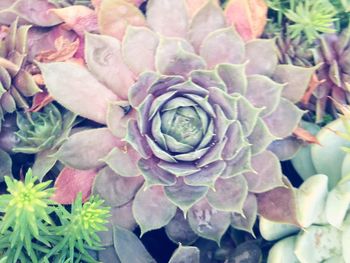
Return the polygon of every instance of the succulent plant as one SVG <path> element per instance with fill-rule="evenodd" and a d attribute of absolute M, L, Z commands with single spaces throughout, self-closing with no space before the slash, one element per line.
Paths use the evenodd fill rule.
<path fill-rule="evenodd" d="M 91 1 L 89 0 L 49 0 L 48 2 L 52 3 L 53 4 L 57 7 L 65 7 L 73 5 L 82 5 L 89 6 L 91 5 Z"/>
<path fill-rule="evenodd" d="M 328 177 L 319 173 L 309 178 L 296 190 L 295 197 L 297 201 L 297 213 L 301 229 L 291 225 L 281 224 L 261 218 L 260 223 L 260 230 L 263 237 L 268 240 L 274 240 L 281 239 L 270 250 L 267 262 L 270 263 L 293 262 L 310 263 L 331 262 L 344 263 L 350 262 L 350 255 L 348 251 L 349 244 L 350 224 L 350 215 L 348 211 L 350 203 L 350 178 L 345 176 L 329 193 L 327 186 Z"/>
<path fill-rule="evenodd" d="M 0 86 L 0 125 L 6 113 L 11 113 L 15 111 L 16 107 L 27 109 L 29 108 L 27 103 L 24 97 L 29 97 L 41 91 L 40 89 L 33 79 L 30 73 L 25 69 L 27 52 L 27 40 L 28 32 L 31 26 L 18 26 L 18 18 L 11 25 L 5 38 L 0 41 L 0 75 L 1 79 Z"/>
<path fill-rule="evenodd" d="M 76 119 L 76 115 L 68 111 L 62 114 L 58 108 L 52 103 L 46 106 L 39 112 L 27 112 L 25 113 L 17 112 L 17 124 L 18 130 L 15 134 L 17 141 L 11 151 L 18 153 L 37 154 L 33 168 L 33 172 L 39 177 L 40 181 L 46 173 L 54 166 L 57 160 L 54 156 L 63 142 L 68 136 L 73 126 L 77 123 Z"/>
<path fill-rule="evenodd" d="M 257 209 L 257 196 L 261 193 L 283 185 L 281 169 L 278 159 L 273 152 L 281 146 L 296 127 L 303 113 L 294 104 L 301 98 L 315 69 L 288 65 L 278 65 L 276 48 L 273 40 L 255 40 L 244 43 L 233 27 L 226 23 L 224 14 L 215 1 L 203 1 L 193 17 L 187 11 L 185 1 L 148 1 L 146 17 L 134 6 L 124 1 L 116 3 L 106 0 L 101 3 L 98 13 L 101 33 L 106 35 L 85 34 L 85 66 L 69 63 L 44 63 L 40 64 L 46 86 L 52 97 L 68 109 L 84 117 L 107 126 L 95 129 L 86 129 L 71 135 L 56 154 L 62 163 L 77 170 L 76 174 L 90 171 L 97 174 L 93 188 L 115 209 L 122 207 L 140 225 L 142 233 L 165 226 L 173 220 L 181 220 L 174 217 L 179 208 L 188 218 L 182 221 L 198 235 L 218 242 L 230 225 L 250 231 L 255 220 Z M 111 10 L 128 10 L 128 17 L 110 18 Z M 132 24 L 127 27 L 112 27 L 116 24 Z M 176 22 L 165 25 L 164 20 Z M 271 142 L 278 139 L 277 145 Z M 130 184 L 134 187 L 121 187 Z"/>
<path fill-rule="evenodd" d="M 315 55 L 315 64 L 322 63 L 322 65 L 318 71 L 319 80 L 320 79 L 325 81 L 319 85 L 314 94 L 317 100 L 317 121 L 321 121 L 327 106 L 328 107 L 333 107 L 328 98 L 330 96 L 337 101 L 344 104 L 349 103 L 350 73 L 349 65 L 350 55 L 350 27 L 348 27 L 339 35 L 325 35 L 320 38 L 320 45 Z M 336 115 L 334 110 L 332 111 L 333 115 Z"/>
<path fill-rule="evenodd" d="M 35 184 L 36 179 L 32 174 L 30 169 L 25 178 L 24 182 L 15 180 L 5 176 L 8 194 L 0 195 L 0 211 L 4 213 L 3 217 L 0 224 L 0 249 L 3 253 L 3 256 L 7 256 L 9 262 L 17 262 L 17 260 L 24 262 L 38 262 L 37 253 L 46 247 L 50 240 L 47 236 L 51 234 L 48 226 L 53 223 L 50 217 L 51 210 L 48 204 L 53 203 L 50 199 L 53 193 L 53 189 L 48 189 L 49 181 L 43 183 Z M 34 245 L 34 239 L 36 242 Z"/>

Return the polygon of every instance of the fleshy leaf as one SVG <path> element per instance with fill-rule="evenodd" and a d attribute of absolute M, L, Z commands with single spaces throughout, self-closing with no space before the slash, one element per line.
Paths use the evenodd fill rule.
<path fill-rule="evenodd" d="M 185 2 L 182 0 L 177 1 L 169 0 L 165 0 L 161 1 L 157 0 L 149 0 L 147 4 L 147 22 L 150 27 L 156 32 L 168 37 L 174 37 L 185 38 L 187 33 L 189 19 L 186 10 Z"/>
<path fill-rule="evenodd" d="M 246 71 L 246 64 L 237 65 L 229 64 L 221 64 L 216 67 L 216 71 L 217 71 L 221 78 L 225 83 L 229 94 L 236 93 L 238 93 L 242 95 L 245 95 L 247 88 L 247 79 L 245 71 Z"/>
<path fill-rule="evenodd" d="M 207 195 L 207 199 L 209 204 L 214 208 L 220 211 L 231 212 L 236 212 L 242 214 L 243 210 L 243 206 L 248 194 L 248 187 L 246 182 L 243 176 L 236 176 L 231 178 L 225 179 L 220 179 L 216 180 L 214 189 L 210 189 Z"/>
<path fill-rule="evenodd" d="M 51 170 L 58 160 L 56 155 L 55 154 L 57 151 L 56 147 L 52 149 L 50 149 L 37 153 L 35 157 L 35 161 L 32 168 L 33 174 L 35 174 L 39 179 L 41 181 L 47 173 Z"/>
<path fill-rule="evenodd" d="M 115 37 L 120 40 L 122 40 L 124 36 L 126 29 L 128 25 L 139 26 L 145 26 L 146 22 L 144 17 L 140 10 L 134 5 L 123 0 L 103 0 L 98 11 L 98 23 L 101 34 L 107 35 Z"/>
<path fill-rule="evenodd" d="M 252 157 L 252 167 L 255 172 L 244 173 L 244 175 L 247 181 L 250 192 L 259 193 L 265 192 L 271 190 L 275 188 L 283 185 L 282 178 L 281 166 L 279 161 L 275 155 L 269 151 L 265 151 L 261 153 Z"/>
<path fill-rule="evenodd" d="M 297 220 L 296 209 L 296 194 L 292 186 L 288 182 L 287 186 L 278 187 L 271 190 L 267 192 L 263 193 L 257 195 L 258 207 L 258 214 L 269 220 L 281 223 L 293 224 L 294 225 L 299 225 Z"/>
<path fill-rule="evenodd" d="M 155 56 L 157 47 L 159 42 L 158 37 L 154 32 L 145 27 L 137 27 L 129 26 L 126 31 L 126 33 L 122 43 L 122 52 L 125 62 L 134 73 L 138 75 L 147 70 L 154 70 L 155 66 Z"/>
<path fill-rule="evenodd" d="M 116 173 L 122 176 L 127 177 L 134 177 L 140 175 L 140 172 L 137 166 L 137 163 L 140 158 L 140 157 L 136 151 L 133 148 L 126 146 L 122 148 L 120 148 L 116 147 L 111 150 L 106 157 L 103 158 L 103 161 Z"/>
<path fill-rule="evenodd" d="M 259 39 L 250 41 L 246 45 L 246 59 L 248 60 L 247 69 L 247 74 L 251 75 L 252 74 L 259 74 L 267 76 L 271 76 L 275 72 L 278 61 L 277 52 L 277 48 L 273 39 Z M 285 82 L 281 82 L 282 84 Z"/>
<path fill-rule="evenodd" d="M 66 166 L 60 173 L 57 178 L 54 186 L 56 190 L 52 199 L 61 204 L 72 204 L 75 200 L 79 192 L 83 193 L 82 194 L 83 201 L 88 199 L 91 193 L 93 181 L 97 174 L 95 170 L 85 170 L 85 171 L 73 169 Z"/>
<path fill-rule="evenodd" d="M 93 34 L 86 34 L 85 40 L 85 58 L 89 69 L 99 81 L 104 84 L 120 98 L 124 99 L 128 99 L 128 89 L 134 82 L 133 75 L 129 68 L 124 63 L 121 51 L 121 43 L 113 37 Z"/>
<path fill-rule="evenodd" d="M 328 190 L 327 183 L 328 185 L 328 179 L 326 175 L 319 174 L 309 178 L 301 185 L 297 191 L 297 217 L 298 221 L 302 227 L 308 228 L 312 224 L 316 223 L 317 218 L 323 213 L 325 206 Z"/>
<path fill-rule="evenodd" d="M 137 81 L 129 90 L 128 98 L 129 98 L 130 105 L 135 108 L 139 106 L 146 97 L 148 94 L 148 90 L 155 81 L 157 80 L 158 76 L 156 73 L 152 72 L 145 72 L 139 76 Z"/>
<path fill-rule="evenodd" d="M 205 198 L 192 207 L 189 212 L 188 217 L 189 222 L 191 227 L 196 234 L 200 236 L 217 242 L 219 246 L 221 238 L 223 236 L 230 224 L 230 213 L 218 211 L 210 206 L 210 205 Z"/>
<path fill-rule="evenodd" d="M 200 252 L 198 248 L 196 247 L 190 247 L 182 246 L 180 243 L 180 245 L 175 251 L 171 258 L 170 257 L 169 263 L 184 263 L 182 262 L 191 263 L 199 263 L 200 261 Z"/>
<path fill-rule="evenodd" d="M 136 120 L 130 120 L 128 123 L 127 135 L 124 140 L 130 144 L 143 158 L 148 158 L 152 156 L 152 153 L 150 148 L 144 136 L 142 136 L 138 127 Z"/>
<path fill-rule="evenodd" d="M 141 187 L 143 182 L 143 178 L 141 176 L 137 177 L 123 177 L 117 174 L 107 167 L 106 167 L 99 171 L 94 181 L 92 190 L 93 194 L 97 194 L 105 200 L 106 204 L 112 207 L 119 207 L 124 205 L 129 202 L 134 198 L 136 193 Z"/>
<path fill-rule="evenodd" d="M 263 238 L 269 241 L 281 239 L 282 238 L 290 235 L 299 231 L 300 231 L 300 228 L 294 225 L 281 223 L 274 222 L 267 219 L 261 216 L 259 219 L 259 229 L 261 234 Z"/>
<path fill-rule="evenodd" d="M 300 262 L 296 256 L 294 252 L 295 246 L 296 236 L 293 236 L 283 239 L 275 244 L 271 249 L 268 256 L 268 262 L 274 263 L 283 262 L 285 261 L 291 263 L 298 263 Z"/>
<path fill-rule="evenodd" d="M 274 135 L 272 135 L 265 123 L 260 119 L 258 119 L 257 123 L 254 128 L 251 134 L 249 135 L 248 140 L 251 145 L 252 154 L 254 155 L 259 153 L 266 149 L 276 138 Z"/>
<path fill-rule="evenodd" d="M 318 66 L 310 68 L 300 67 L 292 65 L 278 65 L 273 75 L 273 79 L 282 84 L 286 84 L 285 88 L 283 89 L 282 96 L 286 98 L 295 103 L 299 102 L 302 98 L 305 93 L 311 79 L 311 78 Z"/>
<path fill-rule="evenodd" d="M 201 171 L 201 169 L 194 165 L 195 164 L 180 163 L 172 163 L 161 161 L 158 164 L 159 167 L 177 176 L 187 176 Z"/>
<path fill-rule="evenodd" d="M 253 227 L 257 217 L 258 208 L 257 206 L 257 202 L 256 198 L 254 194 L 248 194 L 248 195 L 244 202 L 242 214 L 236 212 L 232 213 L 231 224 L 232 227 L 249 232 L 254 235 L 253 231 Z"/>
<path fill-rule="evenodd" d="M 70 6 L 63 8 L 51 9 L 50 11 L 56 15 L 64 21 L 66 26 L 75 31 L 78 35 L 83 36 L 84 32 L 88 32 L 97 31 L 98 27 L 97 26 L 97 18 L 95 12 L 91 9 L 85 6 L 79 5 L 73 5 L 75 6 Z"/>
<path fill-rule="evenodd" d="M 107 126 L 112 133 L 112 134 L 118 138 L 123 138 L 126 136 L 127 130 L 128 121 L 133 118 L 135 118 L 136 114 L 134 110 L 130 110 L 126 115 L 125 109 L 128 109 L 129 105 L 129 102 L 125 101 L 113 101 L 108 104 L 107 115 L 106 123 L 107 121 Z"/>
<path fill-rule="evenodd" d="M 205 61 L 199 56 L 194 53 L 190 52 L 185 49 L 183 44 L 178 41 L 174 43 L 174 41 L 170 41 L 166 39 L 161 39 L 160 43 L 157 50 L 156 57 L 156 68 L 161 74 L 168 75 L 174 75 L 187 76 L 191 71 L 205 68 Z"/>
<path fill-rule="evenodd" d="M 227 164 L 225 169 L 221 175 L 222 178 L 228 178 L 233 177 L 246 172 L 250 172 L 254 170 L 251 166 L 251 150 L 249 145 L 244 147 L 230 160 L 226 160 L 226 164 Z"/>
<path fill-rule="evenodd" d="M 295 254 L 300 261 L 301 262 L 321 262 L 334 256 L 342 254 L 341 236 L 341 232 L 337 229 L 329 225 L 323 226 L 311 226 L 305 231 L 301 233 L 297 237 L 295 245 Z"/>
<path fill-rule="evenodd" d="M 68 138 L 68 139 L 62 146 L 57 153 L 58 159 L 69 166 L 73 167 L 77 169 L 85 170 L 98 167 L 102 167 L 103 163 L 101 159 L 105 157 L 114 147 L 121 147 L 123 144 L 117 138 L 112 135 L 110 131 L 106 128 L 100 128 L 98 129 L 93 129 L 81 131 L 74 134 Z"/>
<path fill-rule="evenodd" d="M 200 186 L 192 186 L 188 185 L 184 182 L 182 177 L 178 177 L 177 180 L 176 184 L 172 186 L 166 186 L 164 187 L 165 193 L 169 200 L 182 210 L 184 214 L 196 203 L 206 195 L 208 191 L 208 187 Z"/>
<path fill-rule="evenodd" d="M 109 101 L 117 100 L 117 96 L 95 79 L 95 77 L 85 68 L 76 64 L 70 63 L 54 62 L 56 63 L 40 64 L 39 66 L 42 72 L 46 86 L 51 96 L 65 107 L 73 112 L 78 114 L 86 118 L 105 124 L 108 104 Z M 84 80 L 83 86 L 82 84 L 82 80 Z M 92 100 L 95 103 L 91 103 Z"/>
<path fill-rule="evenodd" d="M 159 186 L 152 186 L 145 188 L 141 188 L 137 193 L 133 202 L 133 214 L 137 222 L 141 229 L 141 236 L 147 232 L 156 229 L 158 229 L 168 224 L 175 215 L 176 211 L 176 207 L 167 198 L 164 193 L 163 187 Z"/>
<path fill-rule="evenodd" d="M 245 46 L 241 38 L 233 28 L 223 28 L 215 31 L 209 34 L 204 40 L 200 48 L 200 54 L 205 60 L 209 68 L 213 68 L 217 65 L 221 63 L 240 64 L 243 62 L 245 50 Z"/>
<path fill-rule="evenodd" d="M 300 148 L 301 148 L 302 144 L 298 139 L 292 136 L 290 136 L 280 140 L 278 139 L 273 141 L 268 147 L 268 149 L 272 152 L 278 157 L 280 161 L 285 161 L 290 159 L 294 157 Z"/>
<path fill-rule="evenodd" d="M 198 237 L 193 231 L 190 226 L 183 213 L 178 209 L 175 215 L 169 223 L 165 226 L 165 230 L 168 237 L 170 239 L 175 243 L 180 243 L 185 245 L 189 245 L 196 241 Z"/>
<path fill-rule="evenodd" d="M 189 38 L 191 42 L 195 49 L 195 50 L 199 51 L 201 45 L 206 36 L 210 33 L 218 29 L 226 27 L 226 23 L 225 18 L 221 9 L 219 5 L 213 0 L 209 0 L 206 5 L 203 6 L 194 16 L 190 25 L 189 32 Z"/>
<path fill-rule="evenodd" d="M 130 256 L 132 255 L 133 262 L 144 263 L 157 263 L 147 251 L 141 242 L 135 234 L 128 230 L 124 228 L 118 226 L 114 226 L 113 230 L 114 234 L 113 237 L 115 250 L 117 254 L 120 259 L 121 263 L 130 263 Z"/>
<path fill-rule="evenodd" d="M 267 15 L 268 7 L 264 0 L 231 0 L 226 3 L 225 10 L 225 16 L 228 23 L 229 24 L 235 27 L 244 40 L 247 41 L 259 37 L 263 33 L 267 20 Z"/>
<path fill-rule="evenodd" d="M 138 163 L 138 166 L 141 171 L 142 175 L 144 176 L 146 185 L 147 187 L 155 185 L 168 185 L 168 186 L 176 184 L 176 180 L 175 176 L 159 167 L 157 161 L 153 158 L 149 158 L 151 159 L 140 159 Z"/>
<path fill-rule="evenodd" d="M 274 111 L 277 107 L 279 103 L 282 91 L 284 86 L 271 80 L 270 78 L 260 75 L 252 75 L 248 77 L 248 86 L 246 95 L 245 95 L 248 99 L 255 107 L 260 108 L 264 108 L 262 112 L 262 116 L 267 115 Z"/>
<path fill-rule="evenodd" d="M 269 128 L 270 132 L 277 137 L 281 138 L 281 139 L 286 137 L 292 134 L 297 127 L 300 121 L 302 116 L 305 112 L 301 110 L 287 99 L 281 98 L 280 102 L 277 107 L 276 110 L 267 116 L 263 117 L 263 119 Z"/>

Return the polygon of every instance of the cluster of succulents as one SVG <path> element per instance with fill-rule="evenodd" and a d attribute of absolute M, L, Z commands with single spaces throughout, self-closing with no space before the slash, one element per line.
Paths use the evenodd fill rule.
<path fill-rule="evenodd" d="M 344 0 L 226 0 L 32 0 L 4 0 L 0 6 L 0 262 L 164 262 L 178 263 L 277 262 L 350 262 L 347 249 L 349 233 L 350 111 L 348 107 L 350 82 L 350 49 L 349 4 Z M 158 258 L 144 239 L 158 232 L 175 247 L 168 256 Z M 297 173 L 286 169 L 291 162 Z M 305 180 L 298 189 L 301 179 Z"/>

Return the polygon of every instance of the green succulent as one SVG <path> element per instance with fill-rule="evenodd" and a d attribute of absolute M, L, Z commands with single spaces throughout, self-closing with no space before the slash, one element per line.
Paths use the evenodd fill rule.
<path fill-rule="evenodd" d="M 4 213 L 3 217 L 0 224 L 0 249 L 7 258 L 8 262 L 17 262 L 18 259 L 22 262 L 38 262 L 39 258 L 37 256 L 38 252 L 45 252 L 50 245 L 51 238 L 47 236 L 52 234 L 49 227 L 52 223 L 50 216 L 52 210 L 49 205 L 54 203 L 50 199 L 53 193 L 53 188 L 48 188 L 50 181 L 35 184 L 37 178 L 32 175 L 32 171 L 28 170 L 24 182 L 15 180 L 5 176 L 5 180 L 9 194 L 0 195 L 0 211 Z"/>
<path fill-rule="evenodd" d="M 76 115 L 71 112 L 67 111 L 63 113 L 52 103 L 43 108 L 40 112 L 25 113 L 17 112 L 17 125 L 19 130 L 15 134 L 18 140 L 12 151 L 29 154 L 36 154 L 36 159 L 33 168 L 34 172 L 41 180 L 45 174 L 53 167 L 57 160 L 55 153 L 59 150 L 60 146 L 64 141 L 71 131 L 72 127 L 77 124 Z"/>
<path fill-rule="evenodd" d="M 103 206 L 104 201 L 97 196 L 91 196 L 89 200 L 83 204 L 81 192 L 72 205 L 70 214 L 63 206 L 59 206 L 56 212 L 62 225 L 56 228 L 55 232 L 62 237 L 61 239 L 46 256 L 48 258 L 53 255 L 58 254 L 56 258 L 68 260 L 64 262 L 76 262 L 77 259 L 82 259 L 88 262 L 98 262 L 90 256 L 87 249 L 102 250 L 101 240 L 97 233 L 98 232 L 107 230 L 106 225 L 110 216 L 109 207 Z"/>

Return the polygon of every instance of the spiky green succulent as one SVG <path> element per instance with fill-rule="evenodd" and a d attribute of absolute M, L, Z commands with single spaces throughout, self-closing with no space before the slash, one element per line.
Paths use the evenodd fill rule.
<path fill-rule="evenodd" d="M 307 263 L 330 262 L 345 263 L 350 262 L 350 255 L 348 251 L 350 230 L 350 214 L 348 210 L 350 203 L 350 180 L 349 176 L 342 179 L 335 188 L 328 192 L 327 184 L 328 178 L 327 176 L 320 174 L 309 178 L 296 190 L 295 197 L 297 201 L 297 213 L 301 229 L 291 225 L 281 224 L 261 218 L 260 223 L 260 230 L 263 237 L 268 240 L 275 240 L 283 238 L 274 245 L 270 250 L 267 262 L 272 263 L 286 262 Z"/>
<path fill-rule="evenodd" d="M 82 195 L 80 193 L 72 205 L 70 213 L 64 207 L 59 206 L 56 212 L 59 218 L 61 225 L 56 228 L 55 231 L 57 235 L 61 236 L 61 239 L 45 257 L 49 258 L 53 255 L 58 254 L 55 258 L 66 261 L 63 262 L 75 262 L 81 259 L 85 262 L 98 262 L 90 256 L 87 249 L 96 250 L 100 250 L 102 249 L 100 237 L 96 233 L 107 230 L 106 226 L 107 220 L 110 215 L 110 211 L 109 207 L 103 206 L 104 201 L 97 196 L 93 196 L 86 202 L 82 204 Z"/>
<path fill-rule="evenodd" d="M 41 91 L 40 89 L 33 79 L 30 73 L 25 70 L 27 51 L 27 40 L 28 32 L 31 26 L 28 25 L 18 26 L 18 18 L 11 25 L 5 38 L 0 41 L 0 117 L 0 125 L 6 113 L 11 113 L 15 111 L 17 107 L 27 109 L 29 108 L 25 98 L 33 95 Z"/>
<path fill-rule="evenodd" d="M 15 180 L 5 176 L 5 181 L 7 185 L 8 194 L 4 194 L 0 196 L 0 208 L 4 215 L 1 220 L 0 227 L 0 251 L 8 258 L 8 262 L 17 262 L 17 260 L 24 262 L 29 261 L 34 262 L 38 262 L 39 258 L 37 256 L 39 252 L 45 251 L 45 247 L 49 245 L 50 239 L 48 236 L 50 234 L 49 226 L 52 222 L 50 215 L 52 211 L 48 204 L 52 204 L 50 198 L 53 193 L 53 189 L 48 187 L 51 181 L 35 184 L 37 178 L 33 176 L 30 169 L 25 178 L 24 182 Z"/>
<path fill-rule="evenodd" d="M 70 136 L 56 155 L 66 165 L 79 170 L 94 169 L 97 173 L 92 191 L 101 195 L 117 213 L 126 213 L 130 219 L 128 226 L 133 228 L 135 220 L 141 227 L 142 233 L 165 226 L 175 220 L 177 209 L 188 215 L 184 221 L 197 235 L 218 241 L 231 224 L 235 227 L 250 231 L 256 219 L 258 194 L 284 184 L 279 162 L 274 152 L 286 158 L 291 136 L 303 113 L 293 104 L 300 100 L 314 70 L 290 65 L 279 65 L 274 41 L 259 39 L 244 43 L 233 27 L 228 26 L 220 6 L 214 1 L 208 1 L 198 8 L 198 12 L 191 18 L 183 1 L 164 1 L 155 0 L 148 2 L 146 17 L 135 7 L 122 1 L 115 5 L 103 0 L 98 13 L 100 21 L 109 21 L 111 10 L 125 8 L 134 16 L 135 25 L 111 32 L 108 24 L 101 24 L 100 30 L 108 35 L 85 34 L 85 55 L 86 67 L 70 63 L 52 63 L 40 65 L 46 85 L 53 98 L 73 112 L 107 126 L 95 129 L 87 128 Z M 164 27 L 165 13 L 167 18 L 178 22 Z M 212 23 L 206 23 L 209 16 Z"/>

